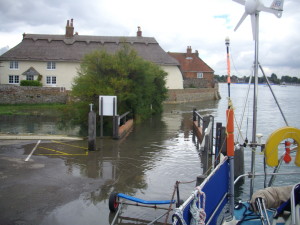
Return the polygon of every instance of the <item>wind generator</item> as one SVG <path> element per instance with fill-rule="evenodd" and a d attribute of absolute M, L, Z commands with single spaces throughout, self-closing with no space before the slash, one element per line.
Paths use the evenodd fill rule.
<path fill-rule="evenodd" d="M 251 173 L 254 174 L 255 172 L 255 161 L 256 141 L 257 107 L 257 103 L 258 81 L 258 69 L 259 66 L 267 81 L 268 80 L 260 64 L 258 59 L 259 49 L 259 12 L 266 12 L 271 13 L 279 18 L 282 16 L 284 0 L 274 0 L 269 7 L 264 6 L 260 0 L 232 0 L 245 6 L 245 11 L 235 28 L 234 31 L 236 31 L 248 15 L 251 16 L 251 20 L 252 28 L 253 39 L 255 42 L 255 46 L 254 69 L 254 86 L 253 109 L 253 120 L 252 143 L 252 156 Z M 252 177 L 250 185 L 250 197 L 253 193 L 254 182 L 254 178 Z M 277 100 L 269 84 L 272 93 L 276 101 L 277 102 Z M 282 115 L 283 115 L 282 111 L 278 103 L 277 104 L 280 110 Z M 285 117 L 283 116 L 286 123 L 287 124 Z"/>

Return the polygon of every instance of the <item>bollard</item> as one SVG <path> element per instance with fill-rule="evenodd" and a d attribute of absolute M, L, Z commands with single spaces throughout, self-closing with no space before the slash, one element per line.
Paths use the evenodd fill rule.
<path fill-rule="evenodd" d="M 234 164 L 234 178 L 236 178 L 241 175 L 244 174 L 244 149 L 241 145 L 240 148 L 235 148 L 235 155 L 234 159 L 235 157 Z"/>
<path fill-rule="evenodd" d="M 90 104 L 90 111 L 88 115 L 88 149 L 89 151 L 93 151 L 96 150 L 96 113 L 92 110 L 93 104 Z"/>

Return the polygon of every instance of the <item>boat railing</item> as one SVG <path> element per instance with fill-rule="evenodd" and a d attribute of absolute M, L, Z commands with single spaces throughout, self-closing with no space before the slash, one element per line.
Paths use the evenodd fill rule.
<path fill-rule="evenodd" d="M 300 172 L 283 172 L 279 173 L 256 173 L 255 172 L 254 177 L 257 176 L 263 176 L 278 175 L 295 175 L 300 174 Z M 244 177 L 248 177 L 250 179 L 254 176 L 249 172 L 250 173 L 246 173 L 239 176 L 235 179 L 234 184 L 238 183 L 239 180 Z"/>
<path fill-rule="evenodd" d="M 300 224 L 299 223 L 299 216 L 298 214 L 298 219 L 296 216 L 296 207 L 295 196 L 296 188 L 299 188 L 300 183 L 299 183 L 295 185 L 294 185 L 291 192 L 291 209 L 292 225 Z M 297 219 L 297 223 L 296 222 Z"/>

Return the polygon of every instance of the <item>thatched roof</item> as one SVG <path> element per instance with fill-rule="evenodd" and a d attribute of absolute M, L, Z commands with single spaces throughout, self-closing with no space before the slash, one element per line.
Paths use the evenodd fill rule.
<path fill-rule="evenodd" d="M 114 53 L 122 47 L 122 43 L 127 43 L 137 51 L 138 55 L 147 60 L 160 65 L 179 65 L 176 59 L 173 58 L 163 50 L 155 39 L 156 38 L 139 36 L 133 37 L 103 36 L 85 36 L 76 34 L 71 37 L 66 37 L 66 35 L 52 35 L 30 34 L 24 34 L 22 42 L 2 55 L 0 56 L 0 60 L 5 61 L 10 61 L 14 60 L 23 61 L 55 61 L 76 62 L 80 62 L 84 55 L 96 50 L 105 50 L 110 53 Z"/>

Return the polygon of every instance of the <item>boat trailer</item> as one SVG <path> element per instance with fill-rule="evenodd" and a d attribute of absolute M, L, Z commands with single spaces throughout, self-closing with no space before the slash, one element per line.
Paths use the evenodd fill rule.
<path fill-rule="evenodd" d="M 153 200 L 149 201 L 134 197 L 121 193 L 112 192 L 110 195 L 109 200 L 109 209 L 111 213 L 116 213 L 116 214 L 111 224 L 112 225 L 114 224 L 119 214 L 122 207 L 122 205 L 129 205 L 136 206 L 153 208 L 158 209 L 162 209 L 169 210 L 169 208 L 159 206 L 162 205 L 169 205 L 174 204 L 174 203 L 178 204 L 178 202 L 176 203 L 176 200 Z M 167 212 L 163 214 L 154 220 L 149 223 L 148 224 L 148 225 L 152 224 L 164 216 L 169 212 L 167 210 Z M 127 200 L 129 201 L 124 201 Z"/>

